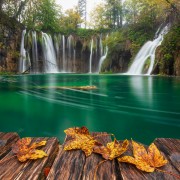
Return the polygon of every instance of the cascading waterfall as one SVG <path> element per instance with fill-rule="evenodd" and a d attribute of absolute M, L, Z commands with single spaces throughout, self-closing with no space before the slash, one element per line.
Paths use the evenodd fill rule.
<path fill-rule="evenodd" d="M 74 51 L 73 47 L 74 49 L 73 44 L 73 36 L 71 35 L 69 35 L 67 39 L 67 44 L 68 56 L 67 60 L 69 61 L 67 61 L 68 67 L 68 72 L 72 72 L 73 70 L 74 56 Z"/>
<path fill-rule="evenodd" d="M 65 37 L 63 34 L 62 38 L 62 42 L 63 54 L 62 53 L 63 63 L 62 61 L 63 65 L 62 64 L 63 69 L 62 72 L 66 72 L 66 63 L 65 50 Z"/>
<path fill-rule="evenodd" d="M 59 34 L 57 35 L 55 35 L 54 38 L 54 44 L 56 52 L 56 59 L 59 64 L 60 58 L 60 49 L 61 35 Z"/>
<path fill-rule="evenodd" d="M 140 50 L 136 56 L 133 62 L 133 63 L 130 68 L 126 74 L 133 75 L 142 75 L 143 68 L 148 58 L 150 58 L 150 65 L 146 74 L 146 75 L 150 75 L 152 71 L 155 59 L 155 52 L 157 47 L 162 43 L 164 35 L 167 34 L 169 28 L 167 24 L 160 32 L 157 38 L 152 41 L 150 41 L 146 42 L 142 48 Z M 159 29 L 158 30 L 159 32 Z"/>
<path fill-rule="evenodd" d="M 100 40 L 100 55 L 102 58 L 103 54 L 103 48 L 102 39 L 102 35 L 101 33 Z"/>
<path fill-rule="evenodd" d="M 42 32 L 38 33 L 35 31 L 31 31 L 27 32 L 25 30 L 22 32 L 21 47 L 20 51 L 21 55 L 19 59 L 19 72 L 22 73 L 27 71 L 33 73 L 38 73 L 45 72 L 43 73 L 70 72 L 68 73 L 75 72 L 86 72 L 92 73 L 92 71 L 98 72 L 99 68 L 99 61 L 101 56 L 101 64 L 107 53 L 105 48 L 103 47 L 102 40 L 102 34 L 99 38 L 99 40 L 94 37 L 90 40 L 90 49 L 89 62 L 84 60 L 88 58 L 87 55 L 87 46 L 82 48 L 83 42 L 71 35 L 67 36 L 67 43 L 65 36 L 60 34 L 55 34 L 52 39 L 51 35 Z M 40 41 L 37 40 L 40 39 Z"/>
<path fill-rule="evenodd" d="M 68 55 L 69 59 L 73 58 L 71 57 L 72 53 L 72 40 L 73 38 L 71 34 L 69 37 L 68 35 L 67 42 Z"/>
<path fill-rule="evenodd" d="M 108 51 L 108 47 L 106 45 L 105 53 L 100 59 L 99 64 L 98 68 L 99 66 L 98 70 L 98 73 L 100 73 L 102 65 L 107 56 Z"/>
<path fill-rule="evenodd" d="M 35 31 L 33 31 L 32 34 L 32 52 L 33 66 L 33 72 L 38 72 L 39 68 L 38 70 L 38 56 L 37 41 L 37 36 Z"/>
<path fill-rule="evenodd" d="M 76 70 L 76 50 L 74 48 L 73 53 L 73 72 L 77 71 Z"/>
<path fill-rule="evenodd" d="M 89 64 L 89 73 L 92 73 L 92 61 L 93 47 L 93 38 L 91 41 L 91 48 L 90 51 L 91 49 L 90 53 Z"/>
<path fill-rule="evenodd" d="M 28 68 L 28 66 L 30 66 L 28 59 L 26 55 L 26 50 L 25 49 L 24 42 L 26 31 L 27 30 L 23 30 L 22 34 L 21 45 L 20 51 L 19 66 L 19 72 L 21 73 L 25 72 Z"/>
<path fill-rule="evenodd" d="M 42 33 L 42 44 L 44 59 L 44 71 L 47 73 L 54 73 L 58 72 L 58 70 L 57 65 L 55 52 L 52 39 L 51 36 L 46 34 L 47 33 Z"/>

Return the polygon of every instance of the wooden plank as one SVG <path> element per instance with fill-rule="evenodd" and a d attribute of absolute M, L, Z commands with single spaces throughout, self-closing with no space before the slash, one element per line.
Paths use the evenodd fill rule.
<path fill-rule="evenodd" d="M 62 179 L 66 180 L 68 179 L 77 180 L 81 179 L 83 167 L 84 167 L 85 160 L 85 156 L 83 152 L 80 150 L 63 151 L 63 146 L 61 146 L 58 154 L 51 169 L 47 178 L 47 180 L 54 180 L 58 179 L 61 180 Z"/>
<path fill-rule="evenodd" d="M 7 154 L 10 152 L 12 144 L 16 142 L 19 138 L 19 137 L 17 133 L 13 133 L 13 132 L 11 133 L 0 133 L 0 160 Z"/>
<path fill-rule="evenodd" d="M 151 173 L 144 172 L 140 170 L 139 170 L 133 165 L 126 163 L 121 163 L 119 162 L 120 171 L 123 178 L 123 180 L 156 180 L 154 179 L 160 180 L 158 179 L 167 180 L 176 180 L 178 179 L 173 176 L 162 172 L 157 171 L 157 170 Z M 169 162 L 168 164 L 160 168 L 161 170 L 171 172 L 175 174 L 179 174 Z M 128 155 L 133 156 L 132 151 L 132 145 L 130 142 L 130 145 L 129 150 L 123 155 Z M 163 152 L 161 153 L 164 155 L 165 159 L 166 157 Z"/>
<path fill-rule="evenodd" d="M 114 180 L 118 179 L 118 180 L 122 179 L 119 170 L 117 161 L 114 160 L 105 162 L 100 165 L 98 164 L 100 163 L 104 160 L 101 155 L 100 155 L 93 153 L 92 155 L 86 158 L 86 162 L 84 166 L 82 177 L 83 180 L 91 180 L 95 179 L 100 180 L 110 179 Z M 105 133 L 93 133 L 93 136 L 98 136 L 97 140 L 104 145 L 105 145 L 109 142 L 111 142 L 111 137 Z M 97 168 L 98 166 L 98 170 Z M 103 136 L 100 136 L 101 135 Z"/>
<path fill-rule="evenodd" d="M 0 132 L 0 139 L 1 137 L 1 136 L 5 134 L 6 133 Z"/>
<path fill-rule="evenodd" d="M 162 138 L 158 138 L 157 140 L 156 138 L 154 142 L 158 148 L 163 152 L 165 153 L 166 157 L 178 172 L 180 173 L 180 140 L 178 139 Z"/>
<path fill-rule="evenodd" d="M 53 162 L 58 151 L 58 142 L 57 138 L 33 138 L 33 142 L 38 142 L 43 140 L 47 140 L 47 144 L 43 147 L 37 149 L 41 149 L 45 151 L 48 155 L 49 156 L 41 159 L 34 160 L 30 160 L 26 162 L 23 163 L 18 161 L 16 157 L 9 159 L 7 159 L 13 156 L 12 150 L 9 154 L 8 154 L 2 159 L 2 163 L 0 165 L 4 168 L 0 168 L 0 179 L 4 180 L 9 179 L 26 179 L 31 180 L 31 179 L 35 180 L 40 179 L 45 179 L 44 168 L 52 166 Z"/>

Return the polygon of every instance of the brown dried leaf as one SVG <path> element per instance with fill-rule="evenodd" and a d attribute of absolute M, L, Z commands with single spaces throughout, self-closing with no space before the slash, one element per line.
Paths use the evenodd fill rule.
<path fill-rule="evenodd" d="M 156 169 L 155 168 L 163 166 L 168 162 L 162 155 L 158 149 L 153 142 L 149 147 L 147 151 L 146 150 L 143 145 L 141 145 L 137 143 L 134 141 L 132 141 L 133 149 L 133 153 L 134 157 L 129 156 L 125 156 L 121 158 L 118 158 L 118 161 L 123 162 L 131 163 L 132 164 L 136 165 L 137 168 L 143 171 L 148 172 L 152 172 Z"/>
<path fill-rule="evenodd" d="M 71 136 L 72 138 L 71 140 L 67 141 L 64 147 L 64 150 L 67 150 L 80 149 L 84 151 L 86 156 L 88 156 L 92 153 L 93 149 L 94 146 L 97 141 L 91 136 L 87 128 L 86 127 L 83 127 L 79 128 L 70 128 L 64 131 L 67 135 Z"/>
<path fill-rule="evenodd" d="M 93 152 L 100 154 L 107 160 L 112 160 L 117 157 L 118 157 L 124 153 L 127 149 L 129 144 L 128 140 L 123 140 L 125 141 L 121 144 L 115 139 L 114 141 L 107 144 L 107 146 L 103 146 L 102 144 L 97 144 L 94 148 Z"/>
<path fill-rule="evenodd" d="M 48 155 L 43 151 L 41 150 L 36 150 L 36 148 L 42 146 L 46 144 L 46 141 L 42 141 L 37 143 L 37 142 L 32 144 L 32 146 L 31 144 L 30 146 L 32 138 L 31 140 L 31 138 L 23 138 L 19 140 L 12 146 L 12 152 L 16 154 L 19 161 L 24 162 L 29 159 L 35 159 L 42 158 Z"/>
<path fill-rule="evenodd" d="M 67 134 L 66 135 L 72 136 L 70 137 L 75 137 L 77 135 L 90 135 L 89 130 L 85 127 L 84 126 L 80 128 L 79 127 L 71 128 L 69 128 L 63 131 Z"/>

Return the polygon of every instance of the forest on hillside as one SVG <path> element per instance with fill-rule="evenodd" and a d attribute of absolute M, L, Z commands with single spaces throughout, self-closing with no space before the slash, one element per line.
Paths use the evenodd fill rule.
<path fill-rule="evenodd" d="M 104 2 L 97 5 L 90 13 L 90 18 L 89 22 L 84 22 L 79 12 L 78 6 L 71 9 L 66 10 L 64 14 L 62 7 L 56 4 L 55 0 L 2 0 L 0 3 L 0 11 L 6 14 L 7 16 L 12 17 L 23 24 L 29 29 L 42 30 L 54 32 L 58 32 L 62 31 L 65 33 L 66 31 L 73 32 L 78 28 L 81 23 L 86 23 L 88 28 L 97 30 L 110 29 L 118 29 L 125 25 L 140 24 L 145 24 L 145 26 L 153 28 L 160 22 L 161 22 L 167 18 L 167 16 L 173 12 L 178 13 L 179 9 L 179 5 L 178 0 L 127 0 L 123 2 L 120 0 L 104 0 Z"/>
<path fill-rule="evenodd" d="M 102 33 L 109 33 L 109 36 L 102 42 L 107 45 L 109 49 L 107 59 L 104 64 L 103 71 L 111 72 L 115 72 L 119 71 L 120 58 L 119 52 L 123 52 L 127 45 L 131 52 L 131 60 L 132 60 L 142 45 L 148 40 L 152 40 L 158 28 L 161 25 L 169 23 L 173 26 L 172 31 L 166 39 L 170 39 L 168 43 L 168 48 L 164 47 L 158 52 L 157 67 L 154 68 L 154 73 L 174 75 L 178 74 L 174 70 L 174 62 L 176 61 L 179 47 L 178 40 L 179 42 L 179 10 L 180 6 L 178 0 L 128 0 L 124 1 L 120 0 L 105 0 L 94 8 L 90 13 L 90 18 L 88 21 L 84 21 L 77 6 L 64 12 L 61 6 L 56 4 L 55 0 L 1 0 L 0 5 L 0 12 L 8 18 L 15 20 L 24 26 L 25 29 L 36 31 L 41 31 L 52 34 L 59 33 L 66 35 L 74 34 L 85 39 L 89 39 L 93 36 Z M 82 29 L 82 24 L 87 27 Z M 162 59 L 166 59 L 166 64 Z M 175 37 L 172 40 L 171 36 Z M 171 52 L 168 51 L 172 48 Z M 167 43 L 164 43 L 166 47 Z"/>

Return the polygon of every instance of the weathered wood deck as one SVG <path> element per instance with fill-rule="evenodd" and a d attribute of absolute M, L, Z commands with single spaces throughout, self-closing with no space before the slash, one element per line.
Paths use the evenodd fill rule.
<path fill-rule="evenodd" d="M 103 159 L 99 154 L 93 154 L 86 158 L 84 154 L 81 150 L 63 151 L 63 145 L 60 145 L 57 138 L 33 138 L 33 142 L 44 140 L 48 141 L 45 147 L 41 147 L 49 156 L 42 159 L 34 160 L 30 160 L 24 163 L 19 162 L 16 157 L 11 158 L 13 155 L 11 148 L 12 144 L 16 142 L 19 138 L 18 133 L 4 133 L 0 132 L 0 180 L 34 180 L 38 179 L 57 180 L 94 180 L 94 172 L 96 167 Z M 111 161 L 107 161 L 100 165 L 97 171 L 96 176 L 96 180 L 163 180 L 176 180 L 177 178 L 171 175 L 160 172 L 147 173 L 140 171 L 133 165 L 128 164 L 124 163 L 120 163 L 116 160 Z M 169 163 L 160 169 L 180 175 L 180 139 L 159 138 L 154 141 L 156 145 L 164 154 Z M 109 136 L 101 136 L 97 139 L 104 144 L 112 140 Z M 46 177 L 44 171 L 50 170 L 48 175 Z"/>

